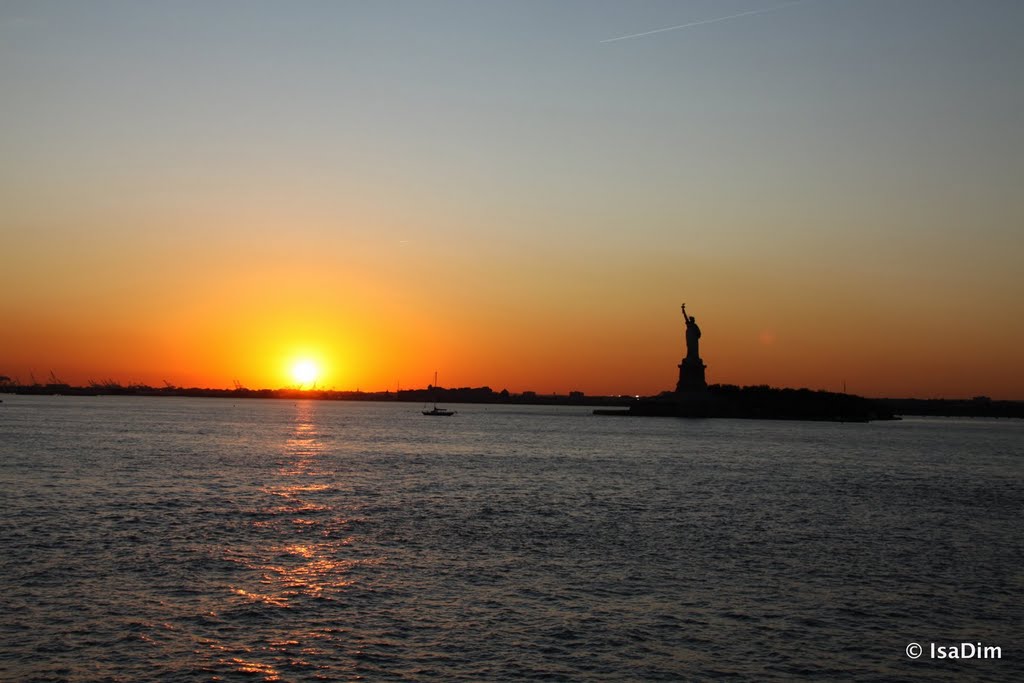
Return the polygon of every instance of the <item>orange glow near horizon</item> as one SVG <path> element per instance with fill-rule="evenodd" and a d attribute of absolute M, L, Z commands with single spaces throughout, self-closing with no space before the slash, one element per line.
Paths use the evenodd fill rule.
<path fill-rule="evenodd" d="M 48 382 L 50 370 L 61 381 L 82 386 L 90 381 L 226 388 L 236 381 L 249 388 L 304 388 L 376 391 L 427 387 L 436 367 L 442 387 L 490 386 L 494 391 L 649 395 L 673 388 L 684 346 L 682 321 L 676 301 L 648 302 L 631 310 L 608 299 L 603 310 L 559 304 L 531 312 L 476 305 L 472 300 L 451 311 L 422 301 L 419 306 L 384 308 L 377 315 L 329 301 L 316 306 L 341 310 L 338 320 L 303 325 L 300 316 L 269 312 L 267 318 L 242 311 L 232 320 L 191 319 L 192 324 L 137 318 L 134 325 L 97 331 L 82 321 L 73 325 L 34 325 L 0 331 L 0 341 L 7 352 L 0 373 L 22 382 Z M 703 330 L 701 349 L 710 383 L 763 384 L 841 391 L 845 383 L 851 393 L 875 396 L 967 397 L 984 393 L 995 398 L 1019 398 L 1020 374 L 1010 341 L 994 336 L 987 340 L 987 356 L 956 365 L 949 358 L 966 358 L 964 349 L 950 344 L 948 324 L 937 315 L 933 324 L 918 323 L 920 332 L 899 338 L 874 334 L 904 324 L 898 305 L 848 306 L 841 311 L 825 304 L 806 316 L 807 303 L 779 305 L 772 311 L 743 310 L 736 302 L 720 299 L 688 304 Z M 61 342 L 70 337 L 83 340 L 71 348 Z"/>
<path fill-rule="evenodd" d="M 692 261 L 681 278 L 676 261 L 663 254 L 625 261 L 630 271 L 646 273 L 635 285 L 612 282 L 589 263 L 608 259 L 600 254 L 562 252 L 530 257 L 530 278 L 517 280 L 522 257 L 498 246 L 487 248 L 485 269 L 475 255 L 432 248 L 415 255 L 400 247 L 378 255 L 355 246 L 345 253 L 360 255 L 349 268 L 332 271 L 326 263 L 275 262 L 262 270 L 242 267 L 226 272 L 200 261 L 189 279 L 133 267 L 134 286 L 123 286 L 124 273 L 73 273 L 78 279 L 52 291 L 42 288 L 0 301 L 0 374 L 22 382 L 47 382 L 50 371 L 62 381 L 81 386 L 91 381 L 229 389 L 236 382 L 250 388 L 313 387 L 310 371 L 295 375 L 297 362 L 314 364 L 317 389 L 379 391 L 427 387 L 436 368 L 445 387 L 483 386 L 516 392 L 650 395 L 674 388 L 684 343 L 679 303 L 685 300 L 703 330 L 701 349 L 710 383 L 804 387 L 886 396 L 1020 398 L 1024 377 L 1016 341 L 1024 337 L 1024 318 L 1002 314 L 1017 307 L 1011 287 L 993 290 L 985 300 L 973 300 L 967 291 L 944 298 L 917 296 L 907 281 L 900 296 L 888 296 L 889 282 L 875 290 L 848 290 L 842 282 L 858 280 L 857 274 L 833 273 L 831 279 L 809 268 L 793 268 L 751 284 L 755 265 Z M 0 273 L 8 291 L 18 291 L 18 262 Z M 61 292 L 74 292 L 75 301 L 62 302 Z M 663 282 L 680 296 L 657 291 Z M 818 282 L 820 291 L 806 290 L 808 281 Z M 265 255 L 252 254 L 255 263 L 267 263 Z"/>
<path fill-rule="evenodd" d="M 262 273 L 240 271 L 218 283 L 200 269 L 191 280 L 160 279 L 110 293 L 115 283 L 99 276 L 77 283 L 83 305 L 67 310 L 45 292 L 26 293 L 22 299 L 0 301 L 1 374 L 23 383 L 47 382 L 51 370 L 59 380 L 80 386 L 92 381 L 194 387 L 305 388 L 376 391 L 427 387 L 438 369 L 440 386 L 490 386 L 493 391 L 649 395 L 674 388 L 684 343 L 679 303 L 683 299 L 703 330 L 701 349 L 710 383 L 805 387 L 880 396 L 1020 398 L 1024 379 L 1015 340 L 1021 338 L 1024 320 L 998 315 L 1014 306 L 1009 289 L 994 292 L 988 301 L 918 299 L 912 307 L 898 297 L 852 295 L 812 273 L 798 272 L 759 283 L 756 297 L 746 289 L 741 265 L 729 270 L 696 262 L 689 265 L 686 282 L 674 275 L 675 264 L 656 256 L 647 262 L 653 282 L 676 282 L 672 289 L 696 293 L 672 298 L 640 287 L 608 287 L 602 274 L 591 274 L 570 258 L 532 261 L 533 278 L 509 290 L 515 272 L 495 258 L 485 275 L 471 259 L 448 257 L 444 271 L 432 275 L 422 259 L 378 263 L 379 273 L 353 268 L 336 276 L 323 268 L 288 264 Z M 92 297 L 105 301 L 108 313 L 93 315 L 87 305 Z M 819 293 L 805 292 L 802 281 L 817 279 L 826 284 Z M 582 273 L 580 281 L 564 281 L 565 271 Z M 722 282 L 712 292 L 704 282 Z M 300 361 L 310 366 L 296 374 Z"/>

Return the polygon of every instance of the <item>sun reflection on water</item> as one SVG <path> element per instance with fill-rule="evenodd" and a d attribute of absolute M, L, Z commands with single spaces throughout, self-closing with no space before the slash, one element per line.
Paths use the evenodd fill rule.
<path fill-rule="evenodd" d="M 351 510 L 339 502 L 339 473 L 329 445 L 318 425 L 316 402 L 297 403 L 290 430 L 282 441 L 273 473 L 258 490 L 266 497 L 263 504 L 252 511 L 251 527 L 257 535 L 257 541 L 224 550 L 223 558 L 242 568 L 242 579 L 230 587 L 230 603 L 251 615 L 253 609 L 292 614 L 288 621 L 296 627 L 276 634 L 262 645 L 251 648 L 230 648 L 219 652 L 219 665 L 264 681 L 281 680 L 283 667 L 316 667 L 304 660 L 324 653 L 316 646 L 332 636 L 301 627 L 324 602 L 332 602 L 356 583 L 355 569 L 380 561 L 352 556 L 355 539 L 349 527 Z"/>
<path fill-rule="evenodd" d="M 230 661 L 239 673 L 257 675 L 262 675 L 264 681 L 276 681 L 281 680 L 279 672 L 273 666 L 259 662 L 246 660 L 234 656 Z"/>
<path fill-rule="evenodd" d="M 283 596 L 276 596 L 247 591 L 239 588 L 232 589 L 232 591 L 235 594 L 254 602 L 260 602 L 269 605 L 285 608 L 289 608 L 288 598 Z"/>

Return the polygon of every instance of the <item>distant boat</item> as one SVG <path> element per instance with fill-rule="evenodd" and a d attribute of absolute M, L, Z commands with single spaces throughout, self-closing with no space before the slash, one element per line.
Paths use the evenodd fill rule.
<path fill-rule="evenodd" d="M 432 410 L 423 410 L 422 414 L 426 416 L 451 416 L 455 414 L 455 411 L 442 408 L 438 408 L 436 401 L 437 373 L 435 370 L 435 376 L 433 386 L 434 401 Z"/>
<path fill-rule="evenodd" d="M 435 407 L 430 410 L 423 410 L 421 414 L 428 416 L 451 416 L 455 414 L 455 411 L 450 410 L 442 408 Z"/>

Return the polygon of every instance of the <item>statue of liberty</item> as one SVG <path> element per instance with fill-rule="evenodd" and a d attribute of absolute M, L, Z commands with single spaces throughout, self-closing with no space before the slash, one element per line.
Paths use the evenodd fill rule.
<path fill-rule="evenodd" d="M 682 312 L 686 326 L 685 336 L 687 349 L 686 358 L 700 361 L 699 348 L 699 340 L 701 336 L 701 332 L 694 317 L 686 315 L 685 304 L 682 304 Z"/>
<path fill-rule="evenodd" d="M 676 389 L 677 393 L 684 393 L 705 392 L 707 388 L 705 376 L 705 365 L 700 357 L 699 346 L 701 331 L 696 322 L 695 318 L 686 313 L 685 304 L 682 304 L 682 312 L 686 326 L 685 332 L 686 354 L 679 366 L 679 379 Z"/>

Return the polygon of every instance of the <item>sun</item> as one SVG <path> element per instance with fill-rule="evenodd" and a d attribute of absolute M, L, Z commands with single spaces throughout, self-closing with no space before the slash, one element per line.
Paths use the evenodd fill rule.
<path fill-rule="evenodd" d="M 320 370 L 317 364 L 313 360 L 303 359 L 294 363 L 291 370 L 293 379 L 300 385 L 314 385 L 320 374 Z"/>

